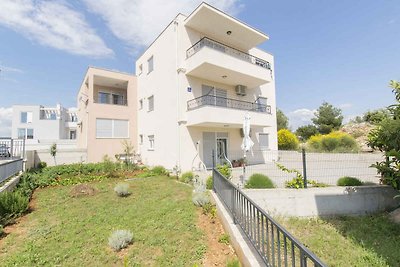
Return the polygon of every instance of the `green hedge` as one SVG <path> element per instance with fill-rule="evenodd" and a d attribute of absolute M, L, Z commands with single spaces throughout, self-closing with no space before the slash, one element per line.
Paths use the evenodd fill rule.
<path fill-rule="evenodd" d="M 249 179 L 245 185 L 245 188 L 254 188 L 258 189 L 263 188 L 273 188 L 275 187 L 273 183 L 268 176 L 261 174 L 256 173 L 252 175 L 251 175 Z"/>
<path fill-rule="evenodd" d="M 354 177 L 344 176 L 346 177 L 342 177 L 337 180 L 337 185 L 340 186 L 359 186 L 363 185 L 362 181 Z"/>

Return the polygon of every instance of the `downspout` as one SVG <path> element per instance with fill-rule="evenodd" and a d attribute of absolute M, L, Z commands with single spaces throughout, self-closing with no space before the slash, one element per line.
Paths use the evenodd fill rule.
<path fill-rule="evenodd" d="M 176 35 L 175 51 L 176 65 L 176 72 L 177 70 L 176 79 L 176 83 L 177 89 L 176 87 L 177 111 L 176 109 L 177 115 L 177 160 L 176 165 L 178 170 L 180 170 L 181 161 L 180 156 L 181 158 L 180 152 L 181 148 L 180 127 L 180 87 L 179 78 L 180 72 L 178 71 L 179 67 L 179 59 L 178 54 L 179 56 L 178 47 L 178 22 L 175 18 L 174 23 Z"/>

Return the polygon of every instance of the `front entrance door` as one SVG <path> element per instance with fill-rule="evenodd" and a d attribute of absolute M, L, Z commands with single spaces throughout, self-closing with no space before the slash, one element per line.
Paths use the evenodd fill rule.
<path fill-rule="evenodd" d="M 218 132 L 203 132 L 203 148 L 202 159 L 207 168 L 212 168 L 213 163 L 212 160 L 212 154 L 214 150 L 216 155 L 215 164 L 224 164 L 226 161 L 225 157 L 228 158 L 228 133 Z"/>

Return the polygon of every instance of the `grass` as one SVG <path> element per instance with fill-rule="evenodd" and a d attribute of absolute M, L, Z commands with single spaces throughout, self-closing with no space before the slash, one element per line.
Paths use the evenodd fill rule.
<path fill-rule="evenodd" d="M 381 215 L 354 217 L 340 217 L 325 219 L 318 219 L 280 218 L 278 219 L 286 228 L 329 266 L 357 266 L 362 267 L 367 266 L 371 267 L 378 266 L 400 266 L 400 227 L 389 220 L 387 214 L 379 214 Z"/>
<path fill-rule="evenodd" d="M 74 198 L 69 194 L 73 186 L 63 186 L 41 189 L 35 193 L 34 206 L 34 211 L 26 215 L 14 230 L 0 241 L 0 261 L 2 266 L 54 266 L 58 265 L 67 266 L 98 266 L 123 265 L 125 261 L 131 266 L 192 266 L 200 263 L 206 249 L 204 233 L 196 227 L 196 208 L 191 201 L 191 188 L 177 183 L 164 177 L 153 177 L 153 178 L 133 180 L 129 182 L 133 194 L 125 198 L 119 198 L 112 189 L 121 180 L 115 179 L 107 179 L 90 184 L 97 189 L 96 195 Z M 133 244 L 119 253 L 113 252 L 108 246 L 108 239 L 111 233 L 118 229 L 125 229 L 131 231 L 134 237 Z"/>

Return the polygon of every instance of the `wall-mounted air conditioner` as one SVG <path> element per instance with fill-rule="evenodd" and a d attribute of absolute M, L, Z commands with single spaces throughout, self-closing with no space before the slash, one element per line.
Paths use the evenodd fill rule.
<path fill-rule="evenodd" d="M 243 85 L 237 85 L 235 88 L 236 94 L 241 96 L 245 96 L 246 95 L 246 91 L 247 87 Z"/>

